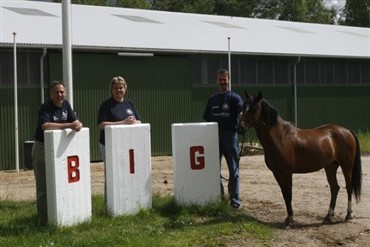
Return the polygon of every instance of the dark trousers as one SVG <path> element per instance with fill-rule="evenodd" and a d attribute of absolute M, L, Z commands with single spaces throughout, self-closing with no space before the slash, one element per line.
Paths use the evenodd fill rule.
<path fill-rule="evenodd" d="M 44 143 L 35 140 L 32 150 L 32 157 L 34 173 L 36 181 L 36 197 L 37 211 L 39 219 L 39 223 L 42 225 L 46 225 L 48 221 L 47 202 L 47 194 L 46 181 L 45 158 Z"/>

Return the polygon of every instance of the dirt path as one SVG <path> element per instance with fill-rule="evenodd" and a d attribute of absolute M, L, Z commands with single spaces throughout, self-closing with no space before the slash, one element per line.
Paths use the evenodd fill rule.
<path fill-rule="evenodd" d="M 362 199 L 359 204 L 353 203 L 354 219 L 348 222 L 344 222 L 347 204 L 344 180 L 341 171 L 338 171 L 338 178 L 341 189 L 339 192 L 334 223 L 329 225 L 322 224 L 323 217 L 326 215 L 330 198 L 330 193 L 324 171 L 313 173 L 293 176 L 293 209 L 297 224 L 293 227 L 285 227 L 283 223 L 286 217 L 286 208 L 280 190 L 272 174 L 266 166 L 262 155 L 242 157 L 240 162 L 241 170 L 241 182 L 240 189 L 243 208 L 246 214 L 276 229 L 276 240 L 273 246 L 370 246 L 370 156 L 362 156 L 362 162 L 363 176 Z M 0 172 L 0 200 L 35 200 L 35 185 L 33 171 L 22 171 L 18 174 L 14 172 Z M 172 162 L 171 157 L 152 157 L 152 170 L 153 192 L 165 195 L 171 195 L 173 191 Z M 103 194 L 103 167 L 101 163 L 93 163 L 91 167 L 92 185 L 92 193 L 97 194 Z M 222 173 L 227 176 L 226 166 L 224 163 Z"/>

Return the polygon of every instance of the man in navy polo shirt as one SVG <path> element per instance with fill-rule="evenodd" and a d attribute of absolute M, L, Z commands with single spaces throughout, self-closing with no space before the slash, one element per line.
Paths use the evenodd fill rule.
<path fill-rule="evenodd" d="M 47 198 L 46 177 L 44 143 L 44 130 L 53 130 L 70 128 L 76 131 L 80 131 L 83 127 L 82 123 L 78 120 L 76 115 L 68 101 L 65 99 L 66 95 L 66 90 L 64 84 L 59 81 L 54 81 L 50 87 L 50 91 L 51 99 L 41 105 L 38 114 L 38 122 L 34 138 L 34 144 L 32 150 L 32 160 L 36 182 L 36 195 L 37 209 L 40 225 L 45 225 L 48 223 L 47 206 Z"/>
<path fill-rule="evenodd" d="M 224 156 L 227 163 L 229 174 L 228 189 L 231 207 L 236 209 L 240 207 L 239 192 L 239 170 L 238 147 L 237 133 L 236 130 L 238 122 L 238 118 L 243 106 L 243 100 L 239 95 L 229 89 L 230 88 L 229 73 L 226 69 L 220 69 L 217 73 L 217 78 L 216 82 L 218 86 L 218 92 L 214 94 L 209 98 L 203 116 L 203 120 L 210 122 L 218 122 L 219 132 L 220 169 L 221 165 L 222 156 Z M 224 192 L 222 182 L 221 185 L 222 195 Z"/>

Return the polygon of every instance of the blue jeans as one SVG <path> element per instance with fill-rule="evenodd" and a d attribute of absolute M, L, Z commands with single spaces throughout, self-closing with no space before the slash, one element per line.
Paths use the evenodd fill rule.
<path fill-rule="evenodd" d="M 232 130 L 219 130 L 219 140 L 220 162 L 220 169 L 221 167 L 221 160 L 224 155 L 228 168 L 229 174 L 228 189 L 230 201 L 230 205 L 236 207 L 240 207 L 239 192 L 239 169 L 238 148 L 238 144 L 237 135 L 236 131 Z M 223 186 L 222 189 L 223 191 Z"/>

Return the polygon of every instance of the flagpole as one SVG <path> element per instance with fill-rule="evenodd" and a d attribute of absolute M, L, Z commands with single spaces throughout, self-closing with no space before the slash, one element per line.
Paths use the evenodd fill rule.
<path fill-rule="evenodd" d="M 62 3 L 62 22 L 63 50 L 63 82 L 66 83 L 67 88 L 68 92 L 67 97 L 69 102 L 73 109 L 73 89 L 72 66 L 72 62 L 71 27 L 71 7 L 70 0 L 63 0 Z"/>
<path fill-rule="evenodd" d="M 17 65 L 16 46 L 16 32 L 13 32 L 13 47 L 14 67 L 14 111 L 15 131 L 15 154 L 16 170 L 19 174 L 19 150 L 18 125 L 18 103 L 17 84 Z"/>
<path fill-rule="evenodd" d="M 231 91 L 231 56 L 230 43 L 230 39 L 232 38 L 228 37 L 228 62 L 229 78 L 229 88 Z"/>

